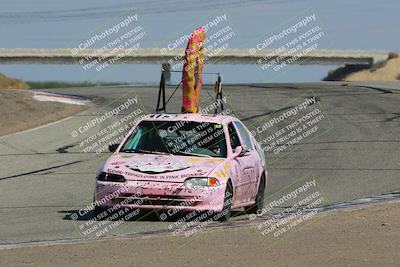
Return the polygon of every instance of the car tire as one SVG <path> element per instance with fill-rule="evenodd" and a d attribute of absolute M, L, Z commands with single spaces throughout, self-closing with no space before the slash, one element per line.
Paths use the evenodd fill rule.
<path fill-rule="evenodd" d="M 231 183 L 229 182 L 228 181 L 225 191 L 224 198 L 224 202 L 222 211 L 217 214 L 216 217 L 217 217 L 216 220 L 219 221 L 223 222 L 224 221 L 228 221 L 231 216 L 231 210 L 233 199 L 233 188 Z"/>
<path fill-rule="evenodd" d="M 97 220 L 101 220 L 103 219 L 98 217 L 100 216 L 97 216 L 104 212 L 105 209 L 100 207 L 95 207 L 93 210 L 94 218 Z"/>
<path fill-rule="evenodd" d="M 265 189 L 265 181 L 264 174 L 261 178 L 258 189 L 257 194 L 255 200 L 255 204 L 249 207 L 245 208 L 246 213 L 249 214 L 256 214 L 263 209 L 264 205 Z"/>
<path fill-rule="evenodd" d="M 102 220 L 102 218 L 98 218 L 100 217 L 97 215 L 99 215 L 105 211 L 106 209 L 107 208 L 99 207 L 95 205 L 93 209 L 93 218 L 97 220 Z M 95 190 L 93 197 L 93 202 L 91 203 L 95 203 L 96 199 L 96 192 Z"/>

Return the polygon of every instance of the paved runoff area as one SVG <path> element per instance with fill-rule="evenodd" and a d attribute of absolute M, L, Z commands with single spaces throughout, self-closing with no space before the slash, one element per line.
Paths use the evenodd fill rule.
<path fill-rule="evenodd" d="M 307 194 L 310 208 L 324 207 L 357 199 L 380 195 L 400 190 L 400 105 L 400 87 L 397 83 L 391 86 L 341 83 L 226 85 L 225 84 L 223 101 L 226 112 L 240 118 L 249 128 L 257 140 L 261 142 L 266 155 L 269 174 L 267 194 L 267 203 L 276 203 L 269 206 L 266 214 L 255 218 L 239 213 L 227 223 L 213 223 L 196 229 L 201 233 L 188 237 L 202 240 L 204 232 L 213 237 L 213 225 L 217 224 L 219 229 L 254 224 L 258 238 L 270 235 L 278 242 L 280 238 L 295 238 L 312 214 L 302 216 L 302 221 L 294 221 L 282 231 L 267 227 L 271 224 L 262 221 L 292 206 L 297 208 L 303 203 L 294 203 L 298 194 Z M 125 130 L 120 127 L 128 124 L 142 114 L 155 112 L 158 87 L 139 87 L 80 88 L 46 90 L 47 92 L 69 94 L 91 98 L 96 103 L 93 107 L 66 120 L 33 130 L 0 137 L 0 245 L 9 245 L 60 240 L 88 240 L 92 214 L 87 213 L 76 219 L 70 216 L 87 206 L 93 199 L 96 172 L 108 155 L 107 144 Z M 170 227 L 175 221 L 163 221 L 153 214 L 144 214 L 139 220 L 104 222 L 102 227 L 107 230 L 100 233 L 99 237 L 154 234 L 158 233 L 174 237 Z M 202 108 L 210 113 L 215 105 L 213 88 L 206 86 L 202 93 Z M 180 108 L 180 90 L 168 103 L 167 112 L 178 112 Z M 221 248 L 227 245 L 223 240 L 215 240 Z M 285 236 L 287 230 L 296 230 L 295 234 Z M 167 88 L 167 97 L 173 92 L 173 86 Z M 249 255 L 243 257 L 254 258 L 258 255 Z M 297 209 L 293 208 L 288 214 L 293 214 Z"/>

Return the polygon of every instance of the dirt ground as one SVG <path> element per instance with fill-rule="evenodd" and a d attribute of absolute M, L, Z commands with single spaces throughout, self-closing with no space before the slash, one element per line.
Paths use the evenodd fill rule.
<path fill-rule="evenodd" d="M 52 102 L 43 102 L 32 99 L 33 93 L 29 91 L 23 90 L 2 89 L 0 92 L 0 136 L 32 128 L 70 116 L 84 110 L 85 106 L 74 105 Z"/>
<path fill-rule="evenodd" d="M 225 229 L 218 229 L 199 234 L 192 242 L 181 243 L 182 247 L 177 245 L 184 237 L 173 237 L 165 234 L 153 236 L 81 242 L 82 243 L 33 246 L 4 249 L 0 250 L 0 266 L 180 266 L 400 266 L 400 201 L 379 204 L 321 214 L 314 217 L 308 223 L 277 243 L 261 237 L 259 232 L 253 227 L 245 227 Z"/>

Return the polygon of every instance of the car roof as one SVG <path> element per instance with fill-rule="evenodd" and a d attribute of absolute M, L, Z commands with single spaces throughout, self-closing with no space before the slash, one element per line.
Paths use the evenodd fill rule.
<path fill-rule="evenodd" d="M 143 117 L 142 120 L 150 121 L 185 121 L 206 122 L 224 124 L 226 124 L 232 121 L 238 121 L 238 119 L 232 116 L 226 115 L 201 114 L 192 113 L 176 114 L 170 113 L 167 113 L 163 114 L 149 114 Z"/>

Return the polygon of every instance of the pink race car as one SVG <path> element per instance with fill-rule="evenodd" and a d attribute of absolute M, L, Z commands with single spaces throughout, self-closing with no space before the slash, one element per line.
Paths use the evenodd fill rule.
<path fill-rule="evenodd" d="M 263 203 L 268 177 L 263 150 L 244 125 L 234 117 L 221 115 L 181 114 L 153 114 L 144 116 L 140 119 L 121 143 L 117 145 L 110 145 L 109 150 L 115 153 L 109 157 L 97 173 L 95 199 L 94 203 L 96 214 L 115 206 L 132 209 L 154 209 L 173 214 L 179 211 L 206 211 L 216 215 L 217 220 L 227 220 L 231 215 L 231 209 L 245 208 L 248 213 L 255 213 L 263 208 Z"/>

